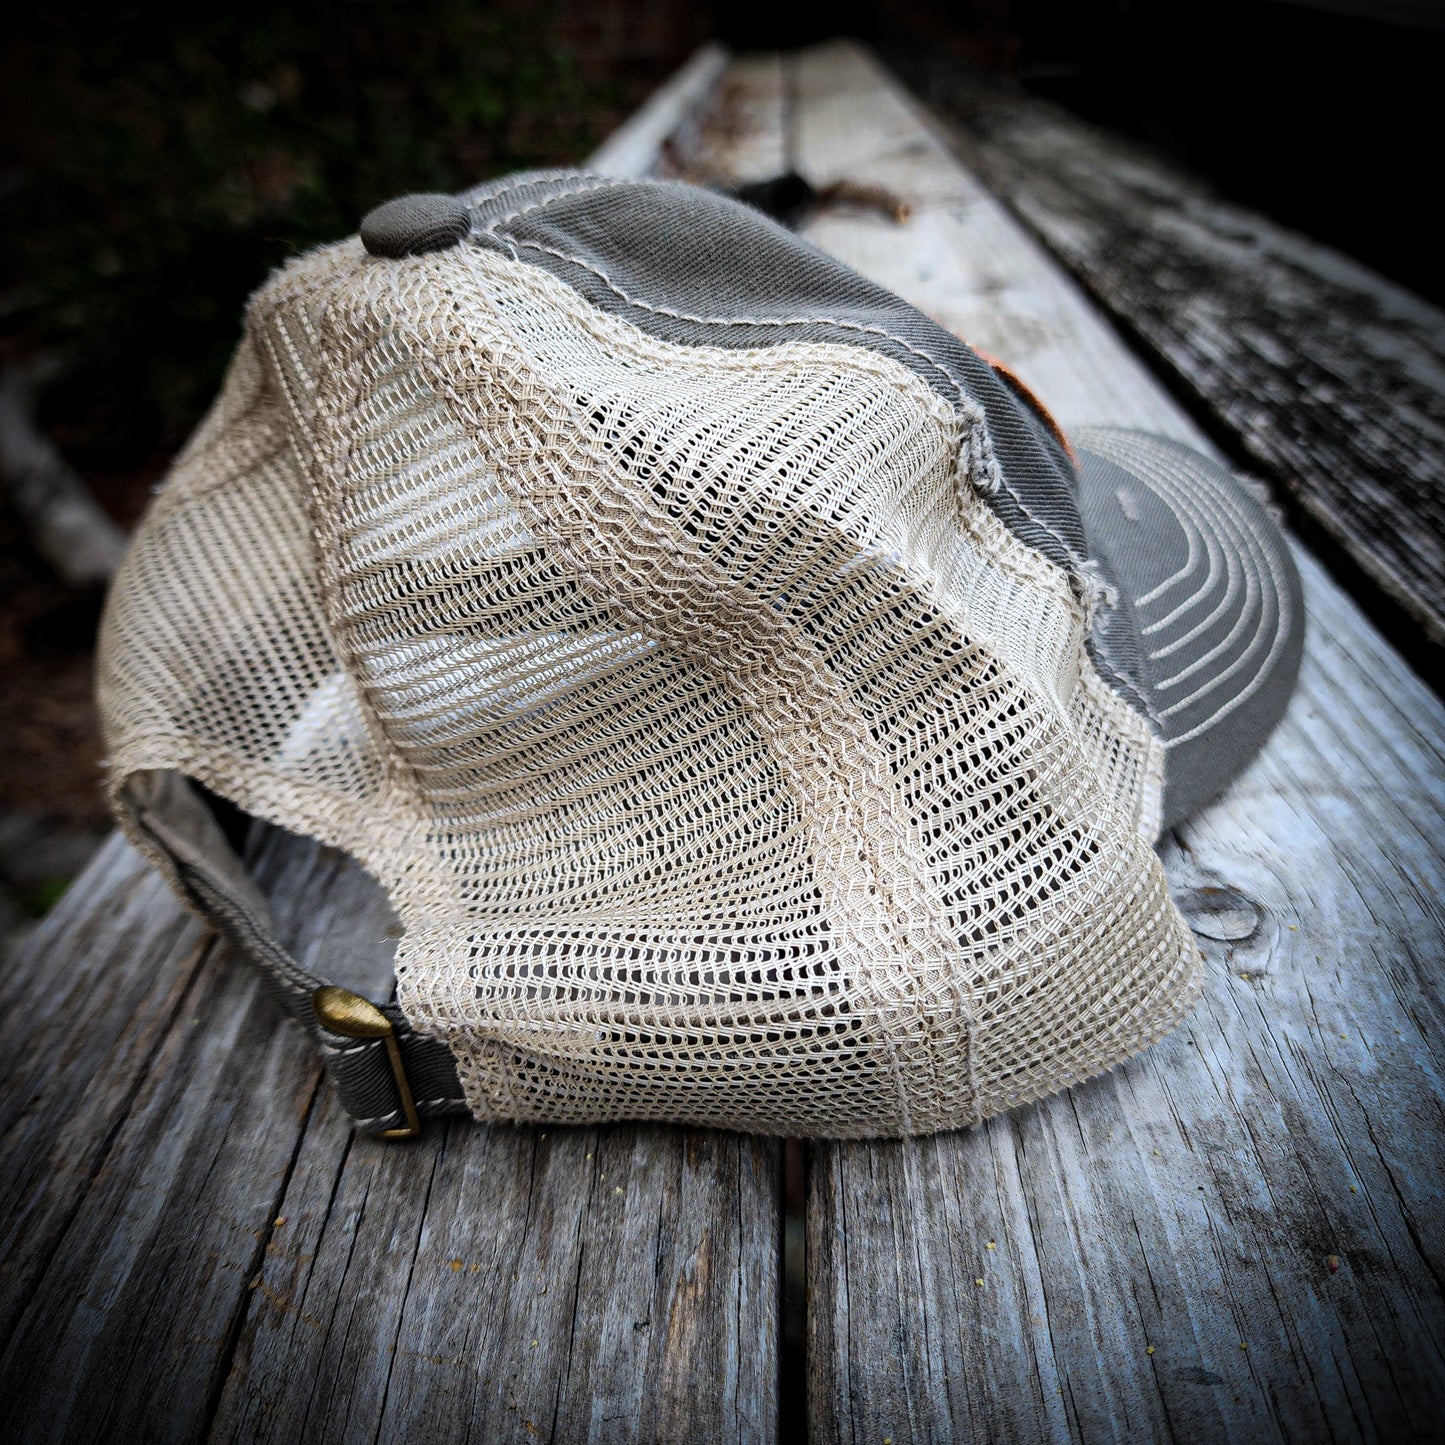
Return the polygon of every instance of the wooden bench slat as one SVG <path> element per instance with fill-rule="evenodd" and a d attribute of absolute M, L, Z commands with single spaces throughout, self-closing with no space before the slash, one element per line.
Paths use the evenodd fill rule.
<path fill-rule="evenodd" d="M 419 1144 L 398 1146 L 353 1136 L 302 1037 L 280 1020 L 250 972 L 200 933 L 123 844 L 112 843 L 96 868 L 145 893 L 149 915 L 167 920 L 204 955 L 160 1030 L 144 1005 L 132 1017 L 150 1042 L 136 1073 L 114 1082 L 102 1057 L 92 1087 L 124 1095 L 123 1107 L 97 1118 L 115 1137 L 88 1143 L 100 1162 L 79 1184 L 22 1299 L 0 1368 L 0 1417 L 14 1438 L 99 1432 L 192 1437 L 219 1403 L 216 1432 L 294 1438 L 347 1433 L 342 1423 L 489 1441 L 529 1420 L 559 1438 L 641 1432 L 661 1421 L 676 1438 L 769 1439 L 775 1418 L 779 1233 L 777 1145 L 772 1141 L 639 1126 L 597 1130 L 487 1129 L 462 1120 L 434 1125 Z M 349 958 L 354 983 L 388 972 L 393 918 L 373 884 L 331 850 L 278 834 L 262 866 L 278 904 L 278 928 L 296 954 Z M 112 951 L 73 962 L 122 977 L 152 961 Z M 51 943 L 47 967 L 69 969 Z"/>
<path fill-rule="evenodd" d="M 1264 754 L 1220 803 L 1174 835 L 1164 855 L 1177 896 L 1208 883 L 1233 888 L 1260 919 L 1252 935 L 1231 944 L 1202 938 L 1209 976 L 1205 1000 L 1177 1034 L 1111 1074 L 973 1132 L 899 1144 L 820 1144 L 811 1153 L 808 1225 L 810 1406 L 818 1440 L 1221 1439 L 1405 1438 L 1432 1429 L 1445 1403 L 1445 1313 L 1438 1284 L 1445 1251 L 1440 962 L 1445 955 L 1441 847 L 1445 831 L 1445 712 L 1314 561 L 1301 554 L 1311 625 L 1300 692 Z M 798 167 L 817 185 L 840 177 L 889 185 L 918 208 L 904 229 L 862 212 L 825 212 L 807 230 L 812 238 L 1015 366 L 1068 427 L 1088 422 L 1141 425 L 1203 445 L 1198 432 L 1036 244 L 949 154 L 917 107 L 856 49 L 835 45 L 803 55 L 794 83 Z"/>
<path fill-rule="evenodd" d="M 781 1239 L 778 1145 L 773 1141 L 642 1126 L 586 1130 L 487 1128 L 462 1120 L 436 1123 L 412 1146 L 354 1137 L 307 1043 L 279 1015 L 248 972 L 188 917 L 132 851 L 114 838 L 62 901 L 4 984 L 10 1007 L 0 1025 L 6 1097 L 24 1102 L 0 1145 L 8 1247 L 0 1278 L 0 1427 L 6 1438 L 447 1438 L 658 1438 L 765 1441 L 776 1436 Z M 273 893 L 279 935 L 305 963 L 377 996 L 388 984 L 396 923 L 375 885 L 336 852 L 277 832 L 265 842 L 259 866 Z M 722 60 L 707 50 L 597 159 L 616 174 L 646 170 L 652 148 L 698 104 Z M 713 142 L 725 159 L 750 141 L 743 126 Z"/>
<path fill-rule="evenodd" d="M 193 978 L 208 938 L 201 926 L 184 916 L 164 886 L 118 837 L 112 837 L 6 971 L 0 1001 L 0 1065 L 8 1125 L 0 1134 L 0 1261 L 0 1350 L 12 1333 L 147 1068 L 152 1053 Z M 147 967 L 116 966 L 117 959 L 148 959 Z"/>
<path fill-rule="evenodd" d="M 716 89 L 717 81 L 729 61 L 725 48 L 712 43 L 703 45 L 678 72 L 661 87 L 587 159 L 586 168 L 605 175 L 630 177 L 648 174 L 656 164 L 661 148 L 674 142 L 680 131 L 685 130 Z"/>
<path fill-rule="evenodd" d="M 1437 652 L 1445 638 L 1445 313 L 1358 264 L 1217 195 L 1143 149 L 1077 121 L 1041 101 L 955 90 L 959 146 L 967 162 L 1005 199 L 1092 294 L 1147 344 L 1241 449 L 1287 486 L 1308 517 L 1420 628 Z"/>
<path fill-rule="evenodd" d="M 776 1409 L 773 1378 L 762 1368 L 775 1352 L 777 1228 L 774 1146 L 760 1141 L 642 1127 L 595 1130 L 485 1129 L 459 1120 L 402 1152 L 358 1138 L 343 1161 L 330 1158 L 317 1136 L 345 1126 L 317 1120 L 280 1207 L 287 1223 L 274 1234 L 217 1420 L 217 1434 L 296 1439 L 347 1432 L 341 1422 L 354 1419 L 369 1437 L 489 1441 L 529 1433 L 545 1439 L 628 1438 L 657 1431 L 658 1438 L 768 1439 Z"/>
<path fill-rule="evenodd" d="M 776 52 L 732 57 L 710 98 L 698 109 L 696 124 L 667 147 L 659 173 L 684 172 L 683 178 L 695 183 L 733 188 L 746 183 L 773 179 L 787 172 L 790 165 L 786 128 L 788 66 Z"/>
<path fill-rule="evenodd" d="M 202 1429 L 228 1366 L 231 1343 L 320 1079 L 319 1063 L 296 1029 L 284 1026 L 256 976 L 214 942 L 202 949 L 192 977 L 179 970 L 174 983 L 185 990 L 165 1012 L 140 1007 L 109 1037 L 119 1045 L 99 1061 L 88 1089 L 118 1103 L 105 1113 L 77 1111 L 68 1133 L 97 1164 L 88 1172 L 0 1357 L 0 1409 L 8 1413 L 6 1438 L 98 1436 L 109 1429 L 123 1438 L 190 1436 Z M 270 883 L 279 929 L 301 955 L 321 944 L 348 954 L 366 949 L 386 926 L 385 909 L 365 911 L 372 888 L 336 854 L 278 834 L 260 858 L 260 876 Z M 74 971 L 167 979 L 174 960 L 147 957 L 134 936 L 117 943 L 102 928 L 76 956 L 47 949 L 46 966 L 61 978 Z M 138 857 L 114 843 L 95 866 L 139 878 L 156 920 L 179 920 L 181 910 L 168 893 L 151 894 L 151 879 Z M 90 909 L 84 874 L 61 908 L 77 914 Z M 116 1067 L 142 1050 L 123 1046 L 131 1029 L 145 1042 L 135 1071 Z M 186 920 L 183 933 L 198 936 L 200 929 Z"/>

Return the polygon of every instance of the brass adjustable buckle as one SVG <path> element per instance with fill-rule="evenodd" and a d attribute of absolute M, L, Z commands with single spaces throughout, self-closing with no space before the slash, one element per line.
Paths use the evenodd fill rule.
<path fill-rule="evenodd" d="M 384 1042 L 406 1123 L 402 1126 L 382 1131 L 376 1136 L 385 1139 L 413 1138 L 421 1134 L 421 1124 L 404 1067 L 392 1022 L 382 1010 L 369 1000 L 347 989 L 333 985 L 324 985 L 312 993 L 312 1003 L 318 1019 L 325 1028 L 344 1037 L 366 1040 L 380 1039 Z"/>

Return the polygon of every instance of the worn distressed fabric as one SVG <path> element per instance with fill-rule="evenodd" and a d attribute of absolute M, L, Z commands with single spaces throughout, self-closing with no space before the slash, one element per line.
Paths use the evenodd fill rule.
<path fill-rule="evenodd" d="M 188 896 L 281 981 L 282 1002 L 319 1038 L 353 1111 L 370 1129 L 394 1123 L 395 1101 L 307 1011 L 308 975 L 292 976 L 201 802 L 207 795 L 350 852 L 378 879 L 401 918 L 396 1019 L 424 1114 L 465 1105 L 477 1118 L 561 1122 L 649 1118 L 819 1137 L 911 1134 L 967 1125 L 1107 1069 L 1172 1029 L 1197 995 L 1201 962 L 1151 847 L 1161 828 L 1210 799 L 1248 762 L 1284 708 L 1298 664 L 1304 611 L 1288 550 L 1267 511 L 1217 466 L 1168 441 L 1107 431 L 1065 440 L 1014 380 L 915 310 L 744 206 L 685 186 L 553 173 L 516 177 L 462 197 L 411 197 L 369 217 L 362 236 L 295 261 L 256 294 L 225 389 L 152 506 L 114 588 L 103 628 L 99 686 L 117 818 Z"/>

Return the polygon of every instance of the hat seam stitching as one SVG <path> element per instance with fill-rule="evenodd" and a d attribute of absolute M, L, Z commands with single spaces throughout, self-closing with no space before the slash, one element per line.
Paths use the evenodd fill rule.
<path fill-rule="evenodd" d="M 970 427 L 988 429 L 981 405 L 968 394 L 959 380 L 933 355 L 882 327 L 823 316 L 763 319 L 742 317 L 702 317 L 672 308 L 655 306 L 632 297 L 600 267 L 567 252 L 512 235 L 504 238 L 513 245 L 537 250 L 580 267 L 596 275 L 626 303 L 650 312 L 704 325 L 749 326 L 781 326 L 825 322 L 843 329 L 886 338 L 929 365 L 946 379 L 957 395 Z M 1031 522 L 1057 543 L 1065 555 L 1082 571 L 1088 561 L 1057 530 L 1040 518 L 1008 483 L 988 441 L 984 441 L 986 481 L 980 489 L 993 492 L 1003 490 Z M 628 184 L 649 184 L 645 181 L 618 181 L 602 178 L 598 184 L 575 187 L 546 197 L 479 228 L 479 234 L 499 238 L 498 228 L 562 199 Z"/>
<path fill-rule="evenodd" d="M 333 383 L 329 391 L 319 376 L 312 397 L 313 445 L 310 450 L 311 467 L 302 467 L 302 473 L 310 483 L 305 501 L 316 562 L 317 597 L 339 663 L 355 684 L 355 691 L 369 730 L 381 745 L 377 750 L 382 763 L 383 786 L 394 785 L 396 802 L 403 804 L 409 827 L 426 826 L 425 793 L 414 764 L 394 744 L 366 684 L 367 671 L 356 652 L 349 628 L 341 628 L 342 608 L 337 594 L 339 559 L 333 555 L 334 534 L 323 523 L 322 495 L 331 501 L 340 500 L 349 473 L 353 439 L 342 418 L 355 414 L 363 383 L 355 364 L 344 368 L 344 387 Z M 324 430 L 336 451 L 329 459 L 334 465 L 318 468 L 316 438 Z M 330 300 L 316 326 L 318 350 L 332 322 Z M 322 473 L 322 485 L 318 485 L 312 472 Z M 343 388 L 347 404 L 339 406 Z M 340 368 L 332 368 L 333 379 Z M 330 403 L 323 407 L 323 395 Z"/>
<path fill-rule="evenodd" d="M 987 435 L 987 422 L 980 407 L 938 359 L 884 328 L 825 316 L 801 316 L 774 318 L 722 317 L 700 316 L 677 309 L 653 305 L 631 296 L 598 267 L 569 253 L 533 241 L 507 237 L 513 245 L 548 254 L 595 274 L 623 301 L 642 310 L 702 325 L 746 327 L 781 327 L 825 323 L 843 330 L 889 339 L 909 353 L 929 364 L 951 384 L 959 399 L 959 406 L 971 431 L 981 431 L 985 478 L 976 488 L 988 494 L 1004 493 L 1037 528 L 1055 541 L 1082 576 L 1090 564 L 1056 529 L 1039 517 L 1004 478 Z"/>
<path fill-rule="evenodd" d="M 1201 736 L 1251 698 L 1265 683 L 1271 662 L 1282 646 L 1293 611 L 1289 596 L 1288 579 L 1279 565 L 1267 538 L 1254 528 L 1247 517 L 1233 518 L 1257 547 L 1274 590 L 1278 619 L 1271 645 L 1253 678 L 1240 692 L 1216 708 L 1186 732 L 1164 739 L 1164 748 L 1169 750 Z M 1160 723 L 1213 690 L 1249 655 L 1249 649 L 1264 630 L 1262 624 L 1265 609 L 1261 606 L 1261 621 L 1249 645 L 1227 670 L 1211 680 L 1208 686 L 1158 712 Z M 1178 517 L 1182 515 L 1146 474 L 1128 467 L 1135 476 Z M 1189 606 L 1191 601 L 1176 605 L 1162 622 L 1167 622 Z M 1230 521 L 1227 511 L 1210 502 L 1210 513 Z M 1182 569 L 1166 582 L 1173 584 L 1182 576 Z M 1190 519 L 1203 535 L 1203 530 L 1190 514 Z M 1150 595 L 1159 595 L 1160 589 L 1156 587 Z M 1150 660 L 1159 655 L 1150 653 Z"/>

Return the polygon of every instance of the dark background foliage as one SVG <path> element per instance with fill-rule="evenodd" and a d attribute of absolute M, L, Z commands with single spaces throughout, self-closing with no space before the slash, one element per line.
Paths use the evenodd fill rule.
<path fill-rule="evenodd" d="M 545 7 L 498 11 L 455 0 L 337 5 L 255 0 L 243 10 L 63 4 L 35 8 L 9 46 L 3 86 L 6 127 L 17 149 L 0 203 L 0 226 L 23 284 L 6 299 L 7 347 L 51 350 L 58 365 L 42 414 L 77 464 L 118 465 L 173 451 L 205 404 L 234 341 L 243 299 L 275 264 L 311 245 L 348 234 L 368 207 L 400 191 L 451 190 L 501 170 L 575 159 L 634 94 L 615 78 L 586 77 Z"/>

